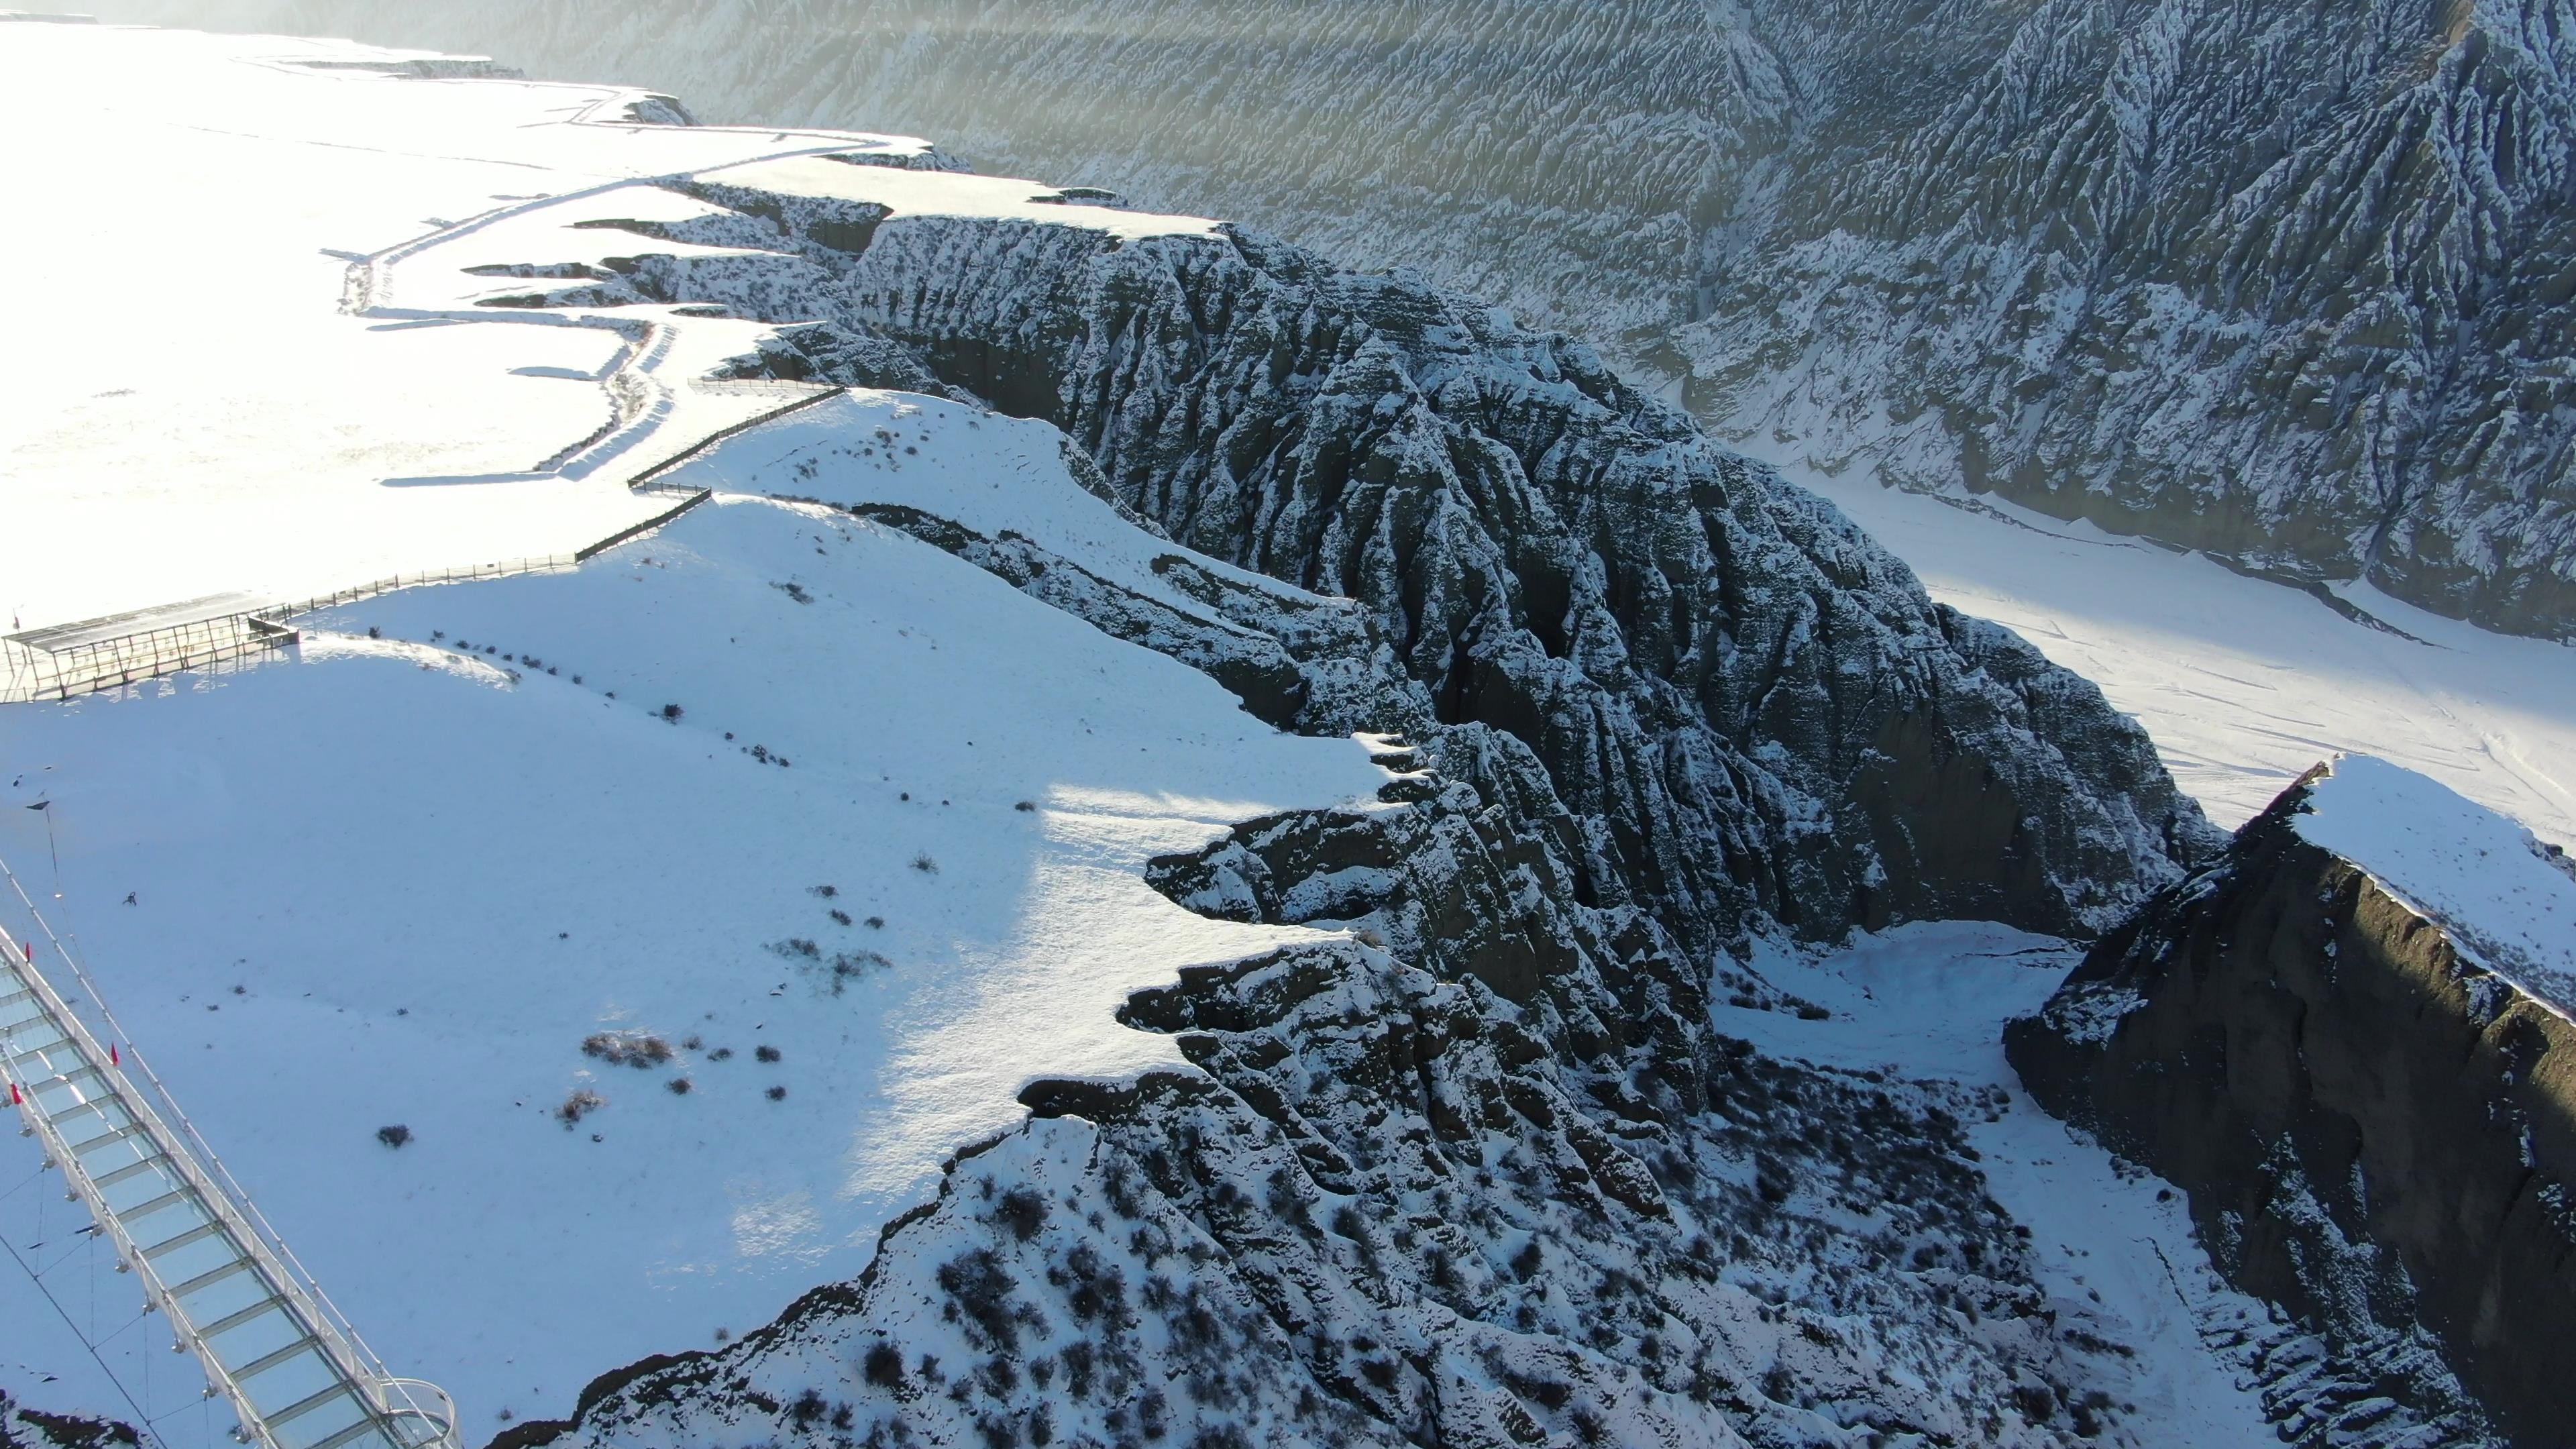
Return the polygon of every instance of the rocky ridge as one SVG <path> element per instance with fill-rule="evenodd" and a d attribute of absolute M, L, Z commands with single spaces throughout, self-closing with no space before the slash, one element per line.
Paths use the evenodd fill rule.
<path fill-rule="evenodd" d="M 1927 603 L 1909 573 L 1821 502 L 1710 442 L 1686 418 L 1619 381 L 1589 349 L 1408 282 L 1336 272 L 1306 252 L 1242 233 L 1127 241 L 1077 226 L 884 214 L 846 200 L 683 183 L 729 214 L 638 232 L 758 251 L 690 262 L 623 256 L 610 280 L 495 299 L 517 305 L 679 300 L 770 320 L 817 319 L 736 368 L 847 383 L 945 387 L 1061 426 L 1099 492 L 1180 544 L 1357 607 L 1370 641 L 1344 665 L 1384 687 L 1336 686 L 1274 721 L 1336 732 L 1483 721 L 1528 742 L 1582 827 L 1580 899 L 1646 908 L 1699 955 L 1772 924 L 1813 940 L 1902 918 L 1979 913 L 2054 932 L 2100 929 L 2219 839 L 2165 777 L 2142 730 L 2008 633 Z M 588 276 L 592 261 L 542 258 L 536 275 Z"/>
<path fill-rule="evenodd" d="M 646 254 L 592 274 L 547 258 L 529 276 L 588 278 L 587 306 L 649 300 L 814 318 L 733 371 L 936 386 L 1058 422 L 1076 473 L 1150 529 L 1311 591 L 1248 589 L 1172 553 L 1154 566 L 1197 610 L 1143 597 L 1017 536 L 984 537 L 936 515 L 832 497 L 834 440 L 772 462 L 822 501 L 914 534 L 1120 636 L 1194 663 L 1284 728 L 1403 733 L 1380 807 L 1267 819 L 1154 871 L 1168 895 L 1214 916 L 1345 926 L 1352 939 L 1201 973 L 1130 1002 L 1130 1025 L 1176 1034 L 1197 1075 L 1032 1087 L 1033 1126 L 960 1155 L 938 1200 L 892 1226 L 866 1278 L 821 1289 L 734 1349 L 647 1362 L 594 1384 L 574 1421 L 523 1425 L 511 1443 L 761 1439 L 826 1443 L 1868 1443 L 1914 1435 L 2006 1444 L 2128 1439 L 2122 1348 L 2035 1285 L 2013 1225 L 1985 1194 L 1958 1124 L 1996 1105 L 1962 1089 L 1776 1062 L 1710 1028 L 1708 991 L 1790 1007 L 1725 949 L 1757 930 L 1834 937 L 1854 924 L 1960 910 L 2084 930 L 2203 858 L 2214 836 L 2163 779 L 2135 729 L 2002 632 L 1929 606 L 1904 572 L 1826 509 L 1617 382 L 1586 350 L 1406 283 L 1340 274 L 1300 251 L 1243 235 L 1120 242 L 1079 227 L 865 214 L 840 201 L 697 189 L 728 208 L 680 239 L 762 250 L 683 266 Z M 2349 1356 L 2295 1335 L 2253 1350 L 2285 1416 L 2315 1416 L 2357 1369 Z M 1666 847 L 1677 815 L 1721 844 L 1706 856 Z M 2401 1415 L 2353 1442 L 2402 1445 L 2421 1421 Z"/>
<path fill-rule="evenodd" d="M 2369 1372 L 2348 1374 L 2330 1412 L 2290 1423 L 2323 1443 L 2349 1418 L 2385 1431 L 2394 1419 L 2419 1417 L 2428 1443 L 2493 1442 L 2483 1407 L 2515 1445 L 2565 1444 L 2564 1391 L 2555 1353 L 2576 1299 L 2576 1221 L 2566 1206 L 2575 1119 L 2569 1108 L 2570 1026 L 2560 1013 L 2524 994 L 2372 875 L 2301 837 L 2296 825 L 2322 766 L 2239 832 L 2225 857 L 2151 903 L 2134 921 L 2102 940 L 2040 1015 L 2011 1025 L 2006 1047 L 2037 1099 L 2185 1189 L 2213 1261 L 2239 1285 L 2278 1304 Z"/>
<path fill-rule="evenodd" d="M 1032 1086 L 1032 1126 L 959 1156 L 937 1200 L 892 1226 L 867 1276 L 817 1291 L 735 1348 L 652 1363 L 594 1385 L 575 1425 L 533 1428 L 565 1445 L 681 1442 L 1087 1444 L 1858 1444 L 1927 1438 L 2008 1445 L 2120 1441 L 2121 1356 L 2031 1282 L 2014 1226 L 1985 1194 L 1959 1120 L 1993 1108 L 1967 1093 L 1776 1062 L 1709 1030 L 1701 973 L 1643 913 L 1573 905 L 1562 841 L 1578 839 L 1533 759 L 1506 735 L 1468 724 L 1413 753 L 1391 809 L 1281 817 L 1157 868 L 1162 888 L 1206 911 L 1356 924 L 1356 938 L 1200 972 L 1130 1002 L 1130 1024 L 1175 1034 L 1202 1076 Z"/>
<path fill-rule="evenodd" d="M 2567 479 L 2568 177 L 2576 156 L 2576 79 L 2561 2 L 2275 6 L 2224 0 L 2164 0 L 2151 4 L 2044 3 L 1968 61 L 1941 107 L 1887 136 L 1856 134 L 1883 116 L 1857 107 L 1830 133 L 1830 152 L 1790 169 L 1738 245 L 1710 255 L 1708 316 L 1682 332 L 1692 405 L 1738 438 L 1775 429 L 1821 466 L 1868 458 L 1905 485 L 1989 491 L 2044 512 L 2237 558 L 2242 567 L 2301 580 L 2365 579 L 2398 598 L 2491 627 L 2563 638 L 2576 629 L 2576 521 Z"/>
<path fill-rule="evenodd" d="M 2568 178 L 2576 131 L 2568 0 L 2268 5 L 2247 0 L 1845 1 L 1771 9 L 1646 0 L 1607 5 L 1229 6 L 1102 0 L 1084 6 L 824 3 L 747 27 L 734 10 L 690 3 L 390 6 L 367 0 L 283 0 L 264 6 L 126 0 L 116 18 L 266 27 L 502 52 L 545 73 L 631 76 L 693 96 L 715 117 L 889 126 L 940 136 L 990 169 L 1101 180 L 1162 208 L 1236 218 L 1369 267 L 1397 267 L 1602 343 L 1633 374 L 1680 385 L 1692 409 L 1736 439 L 1829 468 L 1873 464 L 1907 486 L 1988 490 L 2045 512 L 2223 554 L 2248 569 L 2297 581 L 2366 579 L 2401 599 L 2495 628 L 2564 638 L 2576 623 L 2576 522 L 2566 484 Z"/>

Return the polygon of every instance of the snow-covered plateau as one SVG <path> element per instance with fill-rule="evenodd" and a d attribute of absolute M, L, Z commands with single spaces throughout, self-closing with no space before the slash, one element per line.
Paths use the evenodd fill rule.
<path fill-rule="evenodd" d="M 2232 847 L 2157 757 L 2164 704 L 2100 690 L 2012 632 L 1947 605 L 1833 505 L 1721 445 L 1576 342 L 1403 276 L 1365 275 L 1237 227 L 955 168 L 926 142 L 856 133 L 698 126 L 666 95 L 526 81 L 491 63 L 324 41 L 0 22 L 0 116 L 17 136 L 0 169 L 49 219 L 0 239 L 26 298 L 0 376 L 0 583 L 26 631 L 211 596 L 276 601 L 506 559 L 508 576 L 389 589 L 297 615 L 294 646 L 0 714 L 0 854 L 266 1215 L 387 1361 L 455 1393 L 471 1445 L 1292 1445 L 2485 1444 L 2488 1426 L 2419 1338 L 2353 1336 L 2230 1289 L 2169 1187 L 2032 1109 L 2003 1060 L 2004 1019 L 2040 1008 L 2079 947 L 2204 883 Z M 192 1449 L 231 1427 L 26 1142 L 0 1153 L 1 1319 L 0 1437 L 74 1443 L 28 1410 L 97 1416 Z M 2300 745 L 2274 718 L 2175 753 L 2225 817 Z M 2549 834 L 2569 807 L 2546 765 L 2510 776 L 2449 762 Z M 2312 599 L 2227 575 L 2307 628 L 2363 631 Z M 2562 748 L 2559 725 L 2501 730 L 2517 762 Z M 2084 571 L 2040 555 L 2022 610 Z"/>

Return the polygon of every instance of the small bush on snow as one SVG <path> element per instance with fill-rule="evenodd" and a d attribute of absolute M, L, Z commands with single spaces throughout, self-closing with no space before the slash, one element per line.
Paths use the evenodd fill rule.
<path fill-rule="evenodd" d="M 378 1141 L 389 1148 L 399 1149 L 412 1140 L 412 1131 L 405 1125 L 394 1124 L 380 1127 L 375 1134 Z"/>
<path fill-rule="evenodd" d="M 637 1032 L 599 1032 L 585 1038 L 582 1044 L 584 1054 L 610 1063 L 644 1069 L 665 1064 L 673 1058 L 674 1052 L 669 1043 L 657 1035 Z"/>
<path fill-rule="evenodd" d="M 607 1105 L 606 1099 L 595 1091 L 585 1088 L 573 1090 L 554 1113 L 568 1130 L 577 1124 L 587 1115 Z"/>

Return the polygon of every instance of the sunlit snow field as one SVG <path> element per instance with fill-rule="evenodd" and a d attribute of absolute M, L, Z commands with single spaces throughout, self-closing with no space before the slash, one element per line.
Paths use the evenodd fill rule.
<path fill-rule="evenodd" d="M 573 550 L 653 512 L 612 478 L 527 480 L 531 468 L 609 418 L 598 384 L 621 340 L 609 331 L 533 325 L 464 326 L 348 316 L 340 308 L 352 260 L 533 197 L 743 157 L 833 144 L 818 133 L 711 133 L 587 120 L 620 113 L 628 93 L 609 87 L 411 80 L 365 70 L 308 68 L 396 54 L 338 42 L 21 22 L 0 28 L 0 134 L 0 184 L 13 197 L 11 223 L 0 231 L 0 270 L 11 278 L 10 346 L 0 349 L 0 496 L 0 610 L 26 628 L 244 588 L 300 598 L 397 572 Z M 519 476 L 517 483 L 395 485 L 393 481 Z"/>
<path fill-rule="evenodd" d="M 628 492 L 627 480 L 709 434 L 794 400 L 801 388 L 693 387 L 689 380 L 757 336 L 757 326 L 639 306 L 607 313 L 477 307 L 526 283 L 466 274 L 464 267 L 527 260 L 516 247 L 589 217 L 707 209 L 636 181 L 738 166 L 762 184 L 922 210 L 1072 220 L 1029 182 L 843 164 L 827 154 L 917 154 L 917 139 L 822 131 L 629 123 L 630 89 L 487 79 L 425 80 L 363 68 L 413 55 L 333 41 L 20 22 L 0 28 L 0 133 L 46 141 L 0 148 L 0 184 L 18 201 L 0 235 L 0 271 L 13 278 L 9 348 L 0 349 L 1 614 L 12 631 L 239 590 L 300 599 L 391 575 L 571 552 L 667 506 Z M 1205 220 L 1087 210 L 1082 220 L 1129 235 L 1207 228 Z M 621 418 L 603 385 L 615 370 L 649 405 Z M 605 233 L 589 232 L 573 255 L 595 254 Z"/>
<path fill-rule="evenodd" d="M 1311 933 L 1211 922 L 1144 885 L 1148 857 L 1197 847 L 1246 817 L 1369 797 L 1385 778 L 1359 741 L 1279 735 L 1202 673 L 1106 635 L 921 542 L 822 509 L 746 500 L 716 503 L 572 572 L 404 592 L 321 617 L 300 658 L 211 679 L 185 677 L 1 717 L 0 850 L 40 891 L 63 890 L 60 912 L 130 1032 L 291 1243 L 392 1364 L 443 1383 L 476 1413 L 563 1414 L 586 1379 L 620 1363 L 758 1326 L 810 1285 L 858 1273 L 884 1220 L 916 1198 L 949 1150 L 1020 1119 L 1015 1093 L 1033 1075 L 1120 1075 L 1181 1062 L 1168 1039 L 1119 1027 L 1112 1014 L 1130 991 Z M 1125 526 L 1063 473 L 1007 451 L 953 478 L 1012 489 L 1011 521 L 1041 541 Z M 0 1158 L 0 1231 L 46 1255 L 79 1250 L 50 1179 L 34 1182 L 34 1145 L 13 1142 Z M 587 1036 L 648 1032 L 676 1049 L 670 1064 L 638 1069 L 584 1055 Z M 0 1274 L 0 1318 L 48 1328 L 16 1270 Z M 607 1102 L 572 1125 L 557 1110 L 583 1089 Z M 415 1139 L 391 1151 L 373 1134 L 399 1122 Z M 94 1291 L 76 1260 L 65 1292 Z"/>
<path fill-rule="evenodd" d="M 1114 1022 L 1130 991 L 1310 933 L 1209 922 L 1149 890 L 1141 867 L 1258 814 L 1374 797 L 1366 742 L 1280 736 L 1201 673 L 1107 636 L 926 545 L 826 509 L 729 496 L 574 570 L 396 593 L 312 619 L 293 658 L 0 715 L 0 843 L 103 982 L 125 1026 L 293 1246 L 390 1364 L 443 1383 L 485 1435 L 515 1416 L 562 1414 L 595 1373 L 760 1325 L 806 1288 L 859 1271 L 884 1220 L 919 1198 L 948 1152 L 1017 1121 L 1027 1079 L 1180 1065 L 1169 1041 Z M 631 91 L 306 68 L 386 55 L 336 43 L 0 24 L 0 124 L 53 142 L 0 153 L 0 179 L 51 210 L 0 239 L 20 300 L 0 366 L 0 603 L 25 627 L 237 589 L 294 597 L 395 573 L 578 549 L 672 505 L 624 482 L 714 432 L 824 389 L 691 386 L 758 326 L 639 307 L 616 316 L 475 306 L 526 284 L 465 269 L 544 253 L 575 221 L 707 208 L 634 179 L 831 150 L 919 149 L 901 138 L 622 124 Z M 672 483 L 898 501 L 1032 539 L 1158 597 L 1150 540 L 1072 482 L 1052 427 L 875 393 L 732 439 Z M 203 1443 L 230 1426 L 25 1144 L 0 1146 L 0 1226 L 79 1330 L 13 1265 L 0 1265 L 0 1387 L 40 1406 L 146 1419 L 171 1442 Z M 1033 204 L 1031 183 L 819 162 L 764 171 L 764 183 L 927 209 L 1088 222 L 1142 235 L 1206 222 Z M 818 428 L 901 429 L 908 452 L 770 477 Z M 595 1033 L 646 1033 L 675 1055 L 642 1068 L 584 1053 Z M 624 367 L 653 401 L 612 432 L 607 373 Z M 95 1373 L 82 1339 L 103 1344 L 117 1382 Z M 569 1124 L 560 1110 L 583 1091 L 605 1100 Z"/>

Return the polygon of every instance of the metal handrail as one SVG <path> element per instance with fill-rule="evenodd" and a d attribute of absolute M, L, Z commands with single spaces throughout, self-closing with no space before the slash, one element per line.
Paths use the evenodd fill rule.
<path fill-rule="evenodd" d="M 165 1137 L 165 1158 L 218 1219 L 228 1214 L 245 1250 L 293 1306 L 346 1379 L 366 1395 L 368 1409 L 380 1418 L 417 1420 L 432 1427 L 419 1449 L 458 1449 L 453 1399 L 433 1385 L 392 1375 L 284 1241 L 189 1118 L 109 1008 L 96 984 L 52 929 L 5 861 L 0 859 L 0 872 L 113 1035 L 132 1048 L 121 1054 L 130 1071 L 111 1057 L 77 1014 L 33 966 L 33 954 L 0 927 L 0 948 L 17 953 L 38 1000 L 150 1136 Z M 167 1286 L 84 1175 L 30 1092 L 21 1110 L 43 1139 L 47 1155 L 66 1165 L 66 1177 L 81 1194 L 117 1248 L 120 1261 L 142 1276 L 152 1307 L 170 1303 Z M 246 1426 L 261 1423 L 256 1407 L 212 1353 L 199 1352 L 200 1363 L 234 1404 Z M 435 1409 L 419 1403 L 414 1388 L 435 1395 Z M 149 1091 L 134 1090 L 137 1072 Z"/>
<path fill-rule="evenodd" d="M 406 588 L 564 570 L 578 566 L 579 555 L 546 555 L 389 576 L 301 600 L 281 602 L 100 639 L 54 654 L 14 641 L 4 641 L 12 658 L 7 687 L 0 691 L 0 703 L 69 698 L 73 692 L 94 692 L 190 668 L 198 661 L 201 641 L 207 663 L 290 641 L 292 637 L 252 637 L 288 618 Z M 125 648 L 140 641 L 145 645 L 130 662 Z M 234 632 L 229 640 L 214 637 L 225 628 Z"/>

